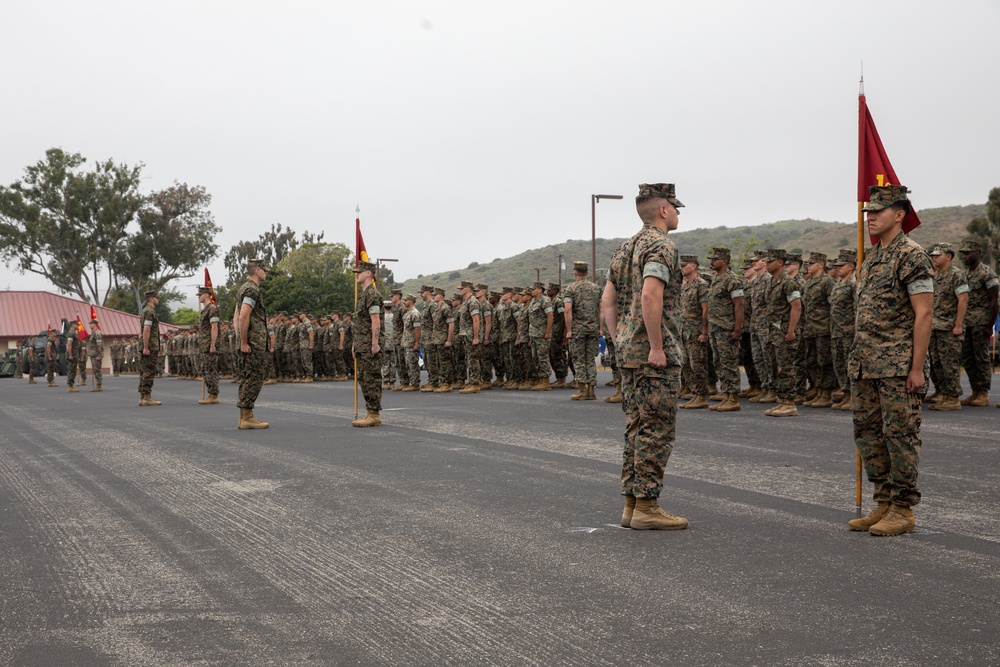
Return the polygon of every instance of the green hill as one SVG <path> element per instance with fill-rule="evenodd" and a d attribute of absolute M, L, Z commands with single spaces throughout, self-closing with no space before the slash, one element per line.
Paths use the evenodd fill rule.
<path fill-rule="evenodd" d="M 682 254 L 696 254 L 704 258 L 714 246 L 727 247 L 733 250 L 734 264 L 753 248 L 780 247 L 792 252 L 821 252 L 835 256 L 841 248 L 856 247 L 856 223 L 831 222 L 807 219 L 781 221 L 753 226 L 707 228 L 673 233 L 671 237 Z M 485 283 L 496 289 L 503 285 L 527 286 L 536 279 L 536 268 L 540 269 L 540 279 L 547 282 L 559 282 L 559 255 L 563 256 L 567 269 L 561 272 L 564 283 L 572 280 L 572 262 L 580 258 L 589 261 L 591 254 L 591 240 L 569 240 L 564 243 L 528 250 L 515 256 L 482 264 L 473 263 L 467 267 L 423 276 L 405 281 L 402 288 L 406 292 L 416 292 L 422 284 L 442 286 L 450 290 L 462 280 Z M 919 210 L 922 225 L 910 234 L 914 240 L 928 248 L 936 242 L 948 241 L 957 244 L 965 237 L 965 225 L 973 218 L 985 215 L 985 204 Z M 596 239 L 597 267 L 605 268 L 612 253 L 625 239 Z"/>

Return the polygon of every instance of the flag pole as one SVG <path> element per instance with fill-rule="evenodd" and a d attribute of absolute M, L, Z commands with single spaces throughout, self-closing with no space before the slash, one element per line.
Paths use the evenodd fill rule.
<path fill-rule="evenodd" d="M 355 420 L 359 419 L 358 383 L 357 372 L 357 361 L 356 356 L 352 349 L 354 397 L 354 404 Z M 357 244 L 357 237 L 360 233 L 360 208 L 358 204 L 356 207 L 356 249 L 355 266 L 358 266 L 360 259 Z M 357 274 L 355 274 L 354 287 L 354 306 L 355 316 L 357 313 L 358 290 L 357 281 Z M 355 343 L 352 335 L 352 347 Z"/>
<path fill-rule="evenodd" d="M 864 172 L 865 156 L 865 138 L 864 134 L 866 101 L 863 82 L 863 61 L 859 89 L 859 129 L 858 172 L 859 180 Z M 861 268 L 865 257 L 863 202 L 857 201 L 857 255 L 856 274 L 860 285 Z M 855 497 L 857 518 L 862 518 L 862 463 L 860 451 L 855 445 Z"/>

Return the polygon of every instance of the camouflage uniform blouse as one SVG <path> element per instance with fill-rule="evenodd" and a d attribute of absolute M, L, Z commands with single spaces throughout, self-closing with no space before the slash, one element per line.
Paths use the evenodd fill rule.
<path fill-rule="evenodd" d="M 486 344 L 496 341 L 497 337 L 496 324 L 494 317 L 494 310 L 492 304 L 484 297 L 480 302 L 482 342 Z M 485 339 L 487 318 L 490 322 L 490 331 L 489 340 Z"/>
<path fill-rule="evenodd" d="M 552 301 L 547 295 L 541 294 L 538 298 L 534 298 L 528 305 L 527 313 L 529 325 L 528 334 L 530 338 L 544 338 L 547 326 L 547 313 L 553 313 Z"/>
<path fill-rule="evenodd" d="M 810 277 L 806 282 L 803 298 L 803 335 L 807 337 L 814 337 L 830 335 L 831 323 L 830 297 L 834 286 L 834 280 L 824 272 L 818 277 Z"/>
<path fill-rule="evenodd" d="M 503 309 L 499 318 L 500 332 L 500 341 L 503 343 L 510 343 L 515 341 L 517 337 L 517 320 L 515 316 L 517 311 L 517 306 L 512 300 L 506 303 L 502 303 Z"/>
<path fill-rule="evenodd" d="M 701 334 L 703 321 L 702 314 L 702 304 L 708 302 L 709 283 L 696 274 L 692 279 L 682 284 L 681 293 L 681 328 L 685 337 L 695 338 Z"/>
<path fill-rule="evenodd" d="M 393 304 L 393 311 L 391 316 L 392 320 L 392 328 L 390 336 L 390 341 L 394 347 L 402 346 L 404 312 L 405 308 L 401 300 L 399 304 Z"/>
<path fill-rule="evenodd" d="M 432 332 L 435 313 L 439 307 L 437 303 L 431 300 L 424 303 L 422 311 L 417 311 L 421 317 L 421 327 L 424 332 Z"/>
<path fill-rule="evenodd" d="M 140 326 L 139 335 L 140 345 L 143 341 L 143 330 L 145 326 L 150 326 L 150 331 L 149 348 L 151 355 L 158 353 L 160 346 L 159 322 L 155 312 L 155 308 L 147 303 L 139 317 Z"/>
<path fill-rule="evenodd" d="M 432 331 L 432 343 L 436 345 L 444 345 L 448 339 L 448 324 L 454 322 L 454 318 L 450 307 L 445 301 L 440 304 L 436 304 L 437 307 L 433 314 Z M 427 334 L 425 332 L 422 336 Z"/>
<path fill-rule="evenodd" d="M 241 311 L 243 305 L 251 306 L 247 336 L 247 342 L 252 351 L 266 350 L 266 314 L 261 294 L 259 288 L 252 280 L 248 280 L 239 290 L 236 301 Z"/>
<path fill-rule="evenodd" d="M 865 259 L 861 269 L 857 298 L 856 332 L 847 368 L 851 377 L 864 379 L 906 376 L 910 370 L 913 353 L 913 335 L 915 316 L 909 295 L 933 292 L 933 271 L 930 259 L 919 245 L 900 232 L 884 249 L 880 242 L 875 245 Z"/>
<path fill-rule="evenodd" d="M 529 319 L 527 309 L 527 304 L 519 303 L 514 311 L 514 315 L 516 319 L 516 325 L 517 335 L 516 340 L 522 343 L 527 342 L 529 337 Z"/>
<path fill-rule="evenodd" d="M 470 295 L 464 300 L 459 309 L 459 335 L 467 338 L 471 341 L 474 337 L 473 318 L 474 315 L 480 315 L 480 306 L 478 300 L 474 295 Z M 483 322 L 480 316 L 479 329 L 480 338 L 483 331 Z"/>
<path fill-rule="evenodd" d="M 201 311 L 199 322 L 199 334 L 200 352 L 204 354 L 208 354 L 211 346 L 211 328 L 212 324 L 218 325 L 220 321 L 219 310 L 216 305 L 210 303 Z M 218 350 L 218 339 L 217 341 L 217 352 Z"/>
<path fill-rule="evenodd" d="M 728 269 L 724 273 L 714 276 L 709 288 L 708 299 L 708 316 L 710 326 L 727 331 L 734 331 L 736 321 L 734 299 L 744 296 L 744 280 Z"/>
<path fill-rule="evenodd" d="M 791 317 L 791 304 L 796 300 L 801 300 L 801 294 L 799 281 L 786 275 L 783 271 L 777 279 L 772 278 L 767 284 L 765 292 L 764 307 L 768 328 L 768 332 L 770 340 L 783 339 L 787 332 Z"/>
<path fill-rule="evenodd" d="M 416 331 L 421 328 L 421 324 L 422 316 L 415 306 L 405 311 L 403 315 L 402 322 L 402 336 L 401 343 L 404 348 L 408 350 L 412 348 L 416 340 Z"/>
<path fill-rule="evenodd" d="M 664 282 L 663 301 L 660 328 L 667 366 L 681 366 L 683 355 L 680 345 L 677 317 L 679 311 L 682 279 L 677 251 L 664 230 L 645 224 L 642 229 L 614 253 L 609 267 L 608 278 L 617 291 L 618 320 L 615 341 L 616 356 L 619 366 L 625 368 L 646 368 L 646 374 L 655 374 L 654 370 L 647 367 L 650 346 L 642 315 L 641 293 L 645 277 L 654 277 Z"/>
<path fill-rule="evenodd" d="M 767 288 L 770 282 L 771 278 L 770 274 L 764 273 L 752 281 L 746 289 L 748 299 L 751 304 L 751 315 L 749 319 L 750 332 L 756 335 L 766 335 L 768 331 L 766 300 Z M 745 324 L 748 319 L 745 317 Z"/>
<path fill-rule="evenodd" d="M 314 332 L 314 328 L 311 322 L 307 319 L 299 324 L 297 333 L 299 338 L 299 350 L 308 350 L 309 342 L 309 333 Z M 315 335 L 314 337 L 314 346 L 315 344 Z"/>
<path fill-rule="evenodd" d="M 855 326 L 855 301 L 857 282 L 853 272 L 850 276 L 835 283 L 830 298 L 830 307 L 831 321 L 830 334 L 832 339 L 854 336 Z"/>
<path fill-rule="evenodd" d="M 980 263 L 976 268 L 968 271 L 966 277 L 969 290 L 969 295 L 966 314 L 964 323 L 966 327 L 993 325 L 989 320 L 990 312 L 988 290 L 1000 284 L 996 274 L 984 264 Z"/>
<path fill-rule="evenodd" d="M 581 279 L 572 283 L 565 288 L 563 295 L 564 307 L 570 308 L 572 317 L 573 336 L 596 336 L 598 332 L 598 326 L 600 314 L 600 308 L 601 290 L 597 285 L 585 279 Z"/>
<path fill-rule="evenodd" d="M 932 329 L 937 330 L 950 330 L 954 327 L 958 309 L 958 295 L 969 292 L 969 286 L 964 272 L 957 267 L 953 265 L 944 271 L 937 273 L 934 278 L 934 291 Z"/>
<path fill-rule="evenodd" d="M 376 314 L 380 315 L 378 338 L 379 347 L 384 347 L 384 323 L 382 301 L 379 294 L 374 285 L 370 284 L 359 296 L 355 314 L 352 320 L 353 339 L 356 351 L 371 353 L 372 329 L 371 315 Z"/>

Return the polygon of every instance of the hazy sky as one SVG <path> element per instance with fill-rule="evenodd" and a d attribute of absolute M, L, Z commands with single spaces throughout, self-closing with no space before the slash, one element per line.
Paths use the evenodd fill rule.
<path fill-rule="evenodd" d="M 862 59 L 868 102 L 891 160 L 918 208 L 985 202 L 989 188 L 1000 185 L 996 30 L 1000 25 L 1000 2 L 725 2 L 463 1 L 323 2 L 85 1 L 3 3 L 0 60 L 5 65 L 0 183 L 11 184 L 50 147 L 145 166 L 147 192 L 178 181 L 205 186 L 213 196 L 221 258 L 210 267 L 216 282 L 224 281 L 221 254 L 238 241 L 255 237 L 277 222 L 353 246 L 355 207 L 360 205 L 363 232 L 371 255 L 397 259 L 397 280 L 512 255 L 529 248 L 590 236 L 590 194 L 623 194 L 627 198 L 598 205 L 598 237 L 628 236 L 638 225 L 631 199 L 639 182 L 675 182 L 682 202 L 681 229 L 805 218 L 848 221 L 856 218 L 857 94 Z M 45 280 L 1 269 L 0 288 L 47 289 Z"/>

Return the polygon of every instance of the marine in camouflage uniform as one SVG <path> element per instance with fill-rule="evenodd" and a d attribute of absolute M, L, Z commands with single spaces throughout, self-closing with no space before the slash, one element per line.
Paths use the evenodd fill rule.
<path fill-rule="evenodd" d="M 402 345 L 405 352 L 405 367 L 406 373 L 403 391 L 417 391 L 420 387 L 420 371 L 419 358 L 422 317 L 421 312 L 415 308 L 416 298 L 413 294 L 407 294 L 403 297 L 404 311 L 402 321 L 403 330 L 402 337 Z"/>
<path fill-rule="evenodd" d="M 387 311 L 386 316 L 387 323 L 386 328 L 389 348 L 384 354 L 389 360 L 389 372 L 386 381 L 389 389 L 395 389 L 397 380 L 399 381 L 399 390 L 406 383 L 405 358 L 405 351 L 402 344 L 404 307 L 402 301 L 402 289 L 393 289 L 390 294 L 390 301 L 392 305 L 391 313 Z M 390 333 L 389 326 L 391 320 L 392 326 Z"/>
<path fill-rule="evenodd" d="M 967 268 L 966 277 L 969 289 L 968 303 L 964 325 L 965 329 L 962 353 L 962 364 L 966 370 L 973 393 L 961 401 L 962 405 L 977 407 L 988 406 L 989 402 L 988 396 L 991 385 L 992 367 L 990 352 L 990 341 L 998 312 L 998 293 L 1000 282 L 995 272 L 981 262 L 981 245 L 974 241 L 966 241 L 960 249 L 963 262 Z"/>
<path fill-rule="evenodd" d="M 292 312 L 289 317 L 287 334 L 285 340 L 284 352 L 288 360 L 289 382 L 301 382 L 304 377 L 303 372 L 300 348 L 299 321 L 297 315 Z"/>
<path fill-rule="evenodd" d="M 802 404 L 808 399 L 814 397 L 807 392 L 808 376 L 805 364 L 804 345 L 802 345 L 803 329 L 803 322 L 805 318 L 805 310 L 803 302 L 803 310 L 796 329 L 797 353 L 795 361 L 796 371 L 796 391 L 795 404 Z M 798 291 L 803 295 L 805 291 L 805 281 L 801 274 L 802 256 L 798 253 L 788 253 L 785 265 L 785 272 L 797 286 Z"/>
<path fill-rule="evenodd" d="M 549 351 L 554 319 L 552 301 L 544 294 L 545 284 L 536 280 L 531 290 L 532 301 L 527 306 L 529 325 L 529 336 L 533 365 L 535 369 L 533 390 L 545 391 L 551 389 L 550 378 L 552 372 Z"/>
<path fill-rule="evenodd" d="M 798 415 L 794 400 L 797 380 L 798 338 L 797 330 L 802 311 L 800 283 L 785 272 L 786 250 L 773 248 L 766 251 L 767 268 L 770 278 L 766 285 L 763 305 L 768 329 L 768 347 L 774 356 L 774 372 L 775 396 L 778 405 L 765 411 L 765 415 L 780 417 Z"/>
<path fill-rule="evenodd" d="M 302 381 L 308 383 L 314 381 L 313 355 L 313 350 L 315 346 L 315 328 L 312 323 L 309 315 L 303 312 L 299 314 L 300 322 L 298 330 L 302 375 Z"/>
<path fill-rule="evenodd" d="M 466 367 L 465 338 L 460 335 L 461 323 L 461 309 L 464 299 L 460 293 L 453 293 L 450 298 L 452 316 L 455 320 L 455 333 L 451 350 L 451 361 L 452 375 L 450 381 L 452 389 L 462 389 L 467 376 Z"/>
<path fill-rule="evenodd" d="M 958 399 L 961 394 L 960 375 L 961 354 L 964 329 L 963 325 L 968 304 L 969 287 L 964 272 L 952 264 L 955 252 L 951 243 L 938 243 L 928 253 L 935 267 L 932 327 L 929 350 L 931 379 L 936 392 L 929 400 L 931 410 L 960 410 L 962 406 Z"/>
<path fill-rule="evenodd" d="M 259 420 L 253 414 L 255 403 L 266 379 L 268 346 L 266 327 L 266 312 L 259 286 L 267 277 L 267 269 L 262 259 L 253 259 L 247 263 L 247 273 L 248 279 L 237 292 L 235 318 L 239 328 L 237 332 L 239 385 L 237 405 L 240 409 L 239 430 L 266 429 L 270 424 Z"/>
<path fill-rule="evenodd" d="M 46 374 L 49 387 L 56 387 L 55 376 L 58 372 L 58 344 L 55 335 L 55 331 L 50 329 L 47 335 L 45 347 L 44 356 L 46 363 Z"/>
<path fill-rule="evenodd" d="M 622 493 L 626 498 L 621 525 L 635 529 L 684 529 L 688 520 L 665 512 L 656 502 L 662 492 L 664 471 L 673 448 L 682 356 L 678 319 L 682 281 L 677 252 L 667 233 L 677 227 L 677 208 L 683 205 L 675 198 L 673 184 L 642 184 L 636 200 L 637 211 L 644 227 L 613 255 L 602 300 L 602 312 L 617 341 L 626 419 L 621 477 Z M 645 318 L 660 320 L 659 331 L 653 334 L 646 330 Z M 652 312 L 646 312 L 642 296 L 654 303 Z"/>
<path fill-rule="evenodd" d="M 812 252 L 807 267 L 808 275 L 803 296 L 804 317 L 802 346 L 804 346 L 803 355 L 806 372 L 811 385 L 817 389 L 815 397 L 804 402 L 807 407 L 828 408 L 832 406 L 831 394 L 835 384 L 831 352 L 831 339 L 830 335 L 831 323 L 830 297 L 835 283 L 826 273 L 826 263 L 827 257 L 824 253 Z"/>
<path fill-rule="evenodd" d="M 86 340 L 86 354 L 91 362 L 95 385 L 91 392 L 102 392 L 102 366 L 104 350 L 103 341 L 103 335 L 98 326 L 97 320 L 92 320 L 90 324 L 90 334 Z"/>
<path fill-rule="evenodd" d="M 740 341 L 739 363 L 743 366 L 747 376 L 749 388 L 741 391 L 739 397 L 751 397 L 756 395 L 760 392 L 761 382 L 753 357 L 753 336 L 751 332 L 751 324 L 753 320 L 753 304 L 751 296 L 752 288 L 757 278 L 757 272 L 754 266 L 754 256 L 750 256 L 744 259 L 742 267 L 742 274 L 744 281 L 744 299 L 743 303 L 744 315 L 744 324 Z"/>
<path fill-rule="evenodd" d="M 481 381 L 480 369 L 481 341 L 483 323 L 480 314 L 480 305 L 473 293 L 474 284 L 469 281 L 462 281 L 460 289 L 463 300 L 459 312 L 459 334 L 462 339 L 468 375 L 468 384 L 460 390 L 460 393 L 479 393 Z"/>
<path fill-rule="evenodd" d="M 433 292 L 433 298 L 436 308 L 433 312 L 431 329 L 429 334 L 430 344 L 425 343 L 424 348 L 433 347 L 433 356 L 437 360 L 431 376 L 431 369 L 428 369 L 428 382 L 435 393 L 446 393 L 451 391 L 451 385 L 453 374 L 451 354 L 451 350 L 455 335 L 455 318 L 450 304 L 445 299 L 445 289 L 436 287 Z"/>
<path fill-rule="evenodd" d="M 382 391 L 381 374 L 382 357 L 385 340 L 382 300 L 372 282 L 377 270 L 376 265 L 368 262 L 359 262 L 353 270 L 357 275 L 356 280 L 361 290 L 356 306 L 355 315 L 352 321 L 353 329 L 352 341 L 357 370 L 357 381 L 364 397 L 367 415 L 351 423 L 355 426 L 362 427 L 378 426 L 382 424 L 380 416 Z"/>
<path fill-rule="evenodd" d="M 428 285 L 422 285 L 419 296 L 423 303 L 422 308 L 417 311 L 420 317 L 421 332 L 420 344 L 423 349 L 424 364 L 428 375 L 428 384 L 420 389 L 426 393 L 434 390 L 431 379 L 440 373 L 439 369 L 443 363 L 441 356 L 444 352 L 433 344 L 432 336 L 435 316 L 439 306 L 434 297 L 435 287 Z M 406 361 L 405 346 L 401 346 L 402 353 L 401 362 L 404 367 Z"/>
<path fill-rule="evenodd" d="M 499 310 L 495 310 L 500 331 L 500 352 L 503 357 L 503 362 L 505 377 L 504 390 L 515 390 L 523 379 L 519 374 L 520 364 L 515 354 L 515 342 L 517 338 L 517 322 L 516 315 L 519 305 L 515 300 L 514 287 L 506 286 L 502 288 Z"/>
<path fill-rule="evenodd" d="M 158 294 L 155 290 L 145 292 L 146 304 L 139 317 L 141 354 L 139 371 L 140 377 L 138 390 L 140 394 L 139 406 L 158 406 L 161 402 L 151 399 L 151 393 L 157 368 L 157 361 L 160 349 L 160 341 L 159 322 L 154 308 L 159 303 Z"/>
<path fill-rule="evenodd" d="M 831 352 L 835 374 L 840 390 L 843 394 L 841 401 L 832 407 L 842 410 L 850 410 L 852 393 L 850 377 L 847 370 L 847 361 L 855 333 L 855 307 L 857 286 L 856 273 L 857 251 L 852 249 L 842 249 L 835 263 L 840 278 L 835 284 L 830 296 L 831 312 Z"/>
<path fill-rule="evenodd" d="M 212 302 L 212 289 L 208 287 L 198 287 L 198 298 L 202 308 L 199 318 L 199 351 L 201 358 L 202 371 L 207 397 L 198 403 L 206 405 L 219 403 L 218 343 L 220 319 L 218 306 Z"/>
<path fill-rule="evenodd" d="M 531 299 L 530 293 L 526 293 L 525 288 L 517 288 L 514 297 L 517 301 L 517 307 L 514 311 L 517 332 L 515 346 L 516 376 L 519 380 L 517 390 L 530 390 L 536 382 L 533 364 L 529 334 L 529 320 L 527 306 Z"/>
<path fill-rule="evenodd" d="M 720 381 L 720 393 L 713 398 L 724 402 L 710 409 L 723 412 L 740 410 L 739 395 L 740 388 L 739 345 L 742 336 L 743 320 L 744 280 L 729 269 L 730 249 L 716 246 L 710 256 L 714 275 L 709 287 L 708 300 L 709 338 L 715 364 L 716 373 Z"/>
<path fill-rule="evenodd" d="M 767 271 L 767 256 L 760 252 L 753 257 L 754 268 L 757 273 L 755 280 L 747 287 L 746 296 L 751 305 L 751 314 L 749 322 L 751 353 L 760 383 L 760 392 L 749 397 L 749 401 L 755 403 L 776 400 L 775 382 L 774 378 L 775 368 L 774 354 L 770 349 L 766 303 L 766 295 L 771 276 Z"/>
<path fill-rule="evenodd" d="M 501 347 L 502 327 L 500 321 L 507 304 L 501 302 L 503 292 L 490 291 L 488 299 L 493 309 L 493 320 L 489 345 L 490 349 L 490 356 L 496 376 L 493 387 L 504 387 L 507 377 L 506 360 Z"/>
<path fill-rule="evenodd" d="M 596 359 L 599 349 L 598 338 L 600 315 L 600 304 L 601 292 L 596 283 L 588 280 L 589 266 L 586 261 L 575 261 L 573 268 L 575 281 L 565 287 L 563 295 L 565 326 L 578 392 L 570 397 L 573 400 L 596 400 Z"/>
<path fill-rule="evenodd" d="M 557 388 L 567 388 L 566 380 L 568 373 L 568 363 L 566 345 L 565 308 L 563 298 L 559 297 L 562 289 L 559 284 L 549 282 L 546 294 L 552 304 L 553 312 L 553 322 L 549 348 L 549 355 L 550 365 L 556 380 L 552 387 Z"/>
<path fill-rule="evenodd" d="M 924 369 L 932 319 L 933 271 L 930 259 L 921 247 L 906 236 L 900 227 L 910 208 L 905 186 L 870 186 L 870 201 L 866 206 L 869 233 L 880 238 L 863 261 L 858 284 L 856 331 L 848 366 L 853 385 L 852 405 L 855 441 L 869 479 L 874 485 L 874 499 L 879 505 L 868 516 L 850 521 L 852 530 L 867 530 L 874 535 L 894 535 L 913 531 L 915 523 L 911 508 L 919 503 L 921 496 L 917 483 L 920 446 L 921 394 L 926 388 Z"/>
<path fill-rule="evenodd" d="M 86 358 L 83 352 L 83 345 L 79 338 L 79 330 L 76 322 L 71 322 L 67 333 L 66 346 L 66 369 L 68 393 L 77 393 L 80 391 L 74 387 L 76 378 L 79 372 L 84 378 L 83 383 L 86 384 Z"/>
<path fill-rule="evenodd" d="M 708 303 L 709 283 L 698 274 L 699 259 L 694 255 L 681 255 L 679 261 L 683 277 L 681 294 L 680 321 L 681 340 L 684 352 L 682 372 L 682 387 L 686 387 L 692 397 L 690 401 L 680 407 L 687 409 L 702 409 L 708 407 L 707 365 L 709 340 Z"/>
<path fill-rule="evenodd" d="M 482 337 L 481 341 L 482 349 L 480 361 L 481 390 L 492 390 L 493 371 L 492 346 L 493 341 L 496 336 L 493 305 L 488 298 L 489 289 L 487 284 L 476 284 L 474 293 L 480 304 L 480 308 L 482 327 Z"/>

